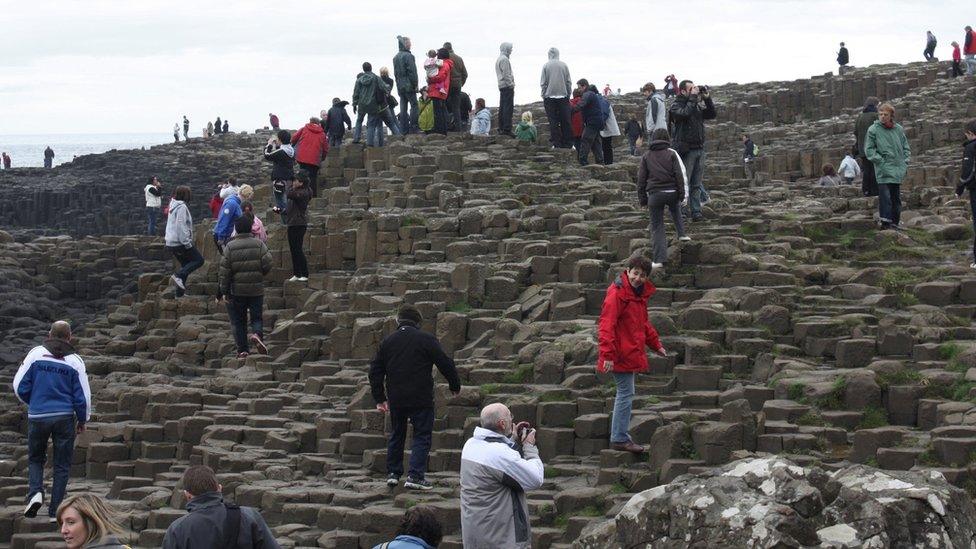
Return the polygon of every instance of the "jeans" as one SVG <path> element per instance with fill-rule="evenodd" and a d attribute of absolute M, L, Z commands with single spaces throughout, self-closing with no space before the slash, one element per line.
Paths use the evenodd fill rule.
<path fill-rule="evenodd" d="M 557 148 L 572 148 L 573 138 L 571 122 L 571 112 L 568 98 L 544 98 L 544 105 L 550 129 L 550 143 Z"/>
<path fill-rule="evenodd" d="M 688 200 L 690 212 L 693 217 L 701 216 L 701 212 L 702 204 L 705 199 L 706 193 L 702 181 L 705 157 L 705 151 L 702 149 L 689 149 L 682 157 L 688 176 L 689 184 L 689 195 Z"/>
<path fill-rule="evenodd" d="M 180 264 L 181 268 L 174 275 L 181 280 L 185 284 L 190 274 L 199 268 L 204 265 L 204 259 L 196 247 L 191 245 L 191 247 L 177 246 L 167 247 Z"/>
<path fill-rule="evenodd" d="M 678 238 L 685 235 L 677 192 L 659 192 L 649 192 L 648 203 L 650 211 L 650 234 L 653 245 L 653 262 L 664 264 L 667 258 L 667 239 L 664 224 L 664 209 L 667 207 L 674 222 Z"/>
<path fill-rule="evenodd" d="M 361 140 L 363 124 L 363 121 L 366 116 L 366 112 L 359 110 L 357 114 L 356 122 L 354 130 L 353 143 L 359 143 Z"/>
<path fill-rule="evenodd" d="M 28 484 L 27 501 L 36 493 L 43 493 L 44 466 L 47 458 L 47 440 L 52 439 L 53 453 L 53 477 L 49 507 L 49 516 L 55 516 L 56 511 L 65 496 L 72 463 L 76 429 L 74 415 L 39 419 L 29 419 L 27 440 L 28 450 Z"/>
<path fill-rule="evenodd" d="M 383 120 L 389 128 L 392 135 L 401 135 L 404 133 L 401 128 L 395 115 L 392 107 L 388 107 L 384 115 L 383 116 Z"/>
<path fill-rule="evenodd" d="M 427 467 L 428 456 L 431 446 L 431 436 L 434 420 L 434 407 L 406 407 L 400 408 L 391 406 L 389 410 L 392 427 L 392 432 L 388 441 L 387 464 L 388 473 L 393 474 L 398 477 L 403 474 L 403 457 L 408 421 L 413 425 L 412 445 L 408 475 L 415 480 L 424 479 Z"/>
<path fill-rule="evenodd" d="M 157 224 L 157 220 L 159 216 L 160 212 L 160 207 L 146 207 L 147 215 L 147 219 L 148 223 L 147 234 L 151 236 L 156 235 Z"/>
<path fill-rule="evenodd" d="M 638 151 L 637 142 L 637 136 L 628 136 L 628 142 L 630 155 L 635 156 L 639 156 Z"/>
<path fill-rule="evenodd" d="M 514 86 L 499 89 L 500 99 L 498 113 L 498 133 L 501 135 L 508 135 L 513 133 L 514 94 Z"/>
<path fill-rule="evenodd" d="M 303 250 L 303 244 L 304 238 L 307 228 L 305 225 L 287 226 L 287 235 L 292 262 L 293 270 L 293 275 L 297 277 L 308 277 L 308 269 L 306 257 Z"/>
<path fill-rule="evenodd" d="M 619 373 L 615 372 L 612 374 L 617 387 L 613 412 L 611 420 L 611 428 L 610 443 L 624 443 L 629 442 L 631 438 L 628 432 L 631 415 L 633 397 L 635 392 L 635 373 Z"/>
<path fill-rule="evenodd" d="M 319 165 L 300 163 L 299 164 L 300 169 L 308 176 L 313 198 L 318 196 L 318 180 L 317 178 L 320 167 Z"/>
<path fill-rule="evenodd" d="M 449 131 L 462 131 L 462 124 L 460 104 L 460 99 L 461 86 L 454 86 L 452 85 L 449 90 L 447 100 L 446 98 L 449 118 L 448 123 L 448 127 Z"/>
<path fill-rule="evenodd" d="M 188 135 L 189 127 L 188 125 L 184 125 L 183 130 L 184 140 L 188 140 Z"/>
<path fill-rule="evenodd" d="M 926 61 L 931 61 L 934 57 L 935 45 L 929 45 L 924 49 L 923 55 Z"/>
<path fill-rule="evenodd" d="M 865 157 L 861 157 L 862 169 L 862 192 L 864 196 L 878 196 L 879 192 L 877 181 L 876 182 L 875 169 L 873 163 Z"/>
<path fill-rule="evenodd" d="M 416 93 L 399 93 L 400 108 L 399 123 L 400 128 L 403 134 L 415 133 L 419 131 L 418 118 L 418 105 Z"/>
<path fill-rule="evenodd" d="M 53 166 L 53 158 L 45 158 L 44 161 L 44 167 L 47 168 L 52 168 Z"/>
<path fill-rule="evenodd" d="M 432 102 L 434 110 L 434 125 L 433 132 L 445 135 L 447 134 L 449 116 L 447 111 L 446 100 L 433 98 Z"/>
<path fill-rule="evenodd" d="M 289 182 L 284 182 L 285 186 L 285 191 L 279 192 L 274 190 L 274 182 L 272 182 L 272 194 L 274 202 L 274 206 L 280 209 L 280 216 L 283 224 L 286 224 L 284 212 L 287 206 L 286 193 Z"/>
<path fill-rule="evenodd" d="M 973 75 L 976 71 L 976 55 L 972 54 L 965 55 L 966 71 L 966 75 Z"/>
<path fill-rule="evenodd" d="M 881 223 L 893 225 L 897 227 L 900 222 L 901 205 L 900 188 L 900 184 L 878 184 L 879 196 L 879 215 Z"/>
<path fill-rule="evenodd" d="M 238 353 L 249 352 L 247 333 L 248 316 L 250 316 L 250 322 L 251 332 L 262 338 L 262 319 L 263 295 L 258 296 L 227 296 L 227 308 Z"/>
<path fill-rule="evenodd" d="M 603 127 L 588 125 L 584 127 L 581 139 L 581 145 L 578 151 L 578 158 L 581 165 L 588 165 L 589 152 L 592 150 L 597 164 L 604 164 L 602 142 L 599 133 Z"/>
<path fill-rule="evenodd" d="M 603 164 L 608 165 L 613 164 L 613 148 L 612 137 L 606 137 L 600 136 L 603 158 Z"/>
<path fill-rule="evenodd" d="M 744 160 L 743 164 L 744 166 L 746 178 L 751 181 L 755 179 L 755 160 Z"/>
<path fill-rule="evenodd" d="M 383 127 L 383 116 L 379 113 L 375 114 L 369 114 L 368 117 L 366 135 L 366 142 L 368 147 L 380 146 L 380 147 L 384 146 L 384 139 L 386 131 Z"/>

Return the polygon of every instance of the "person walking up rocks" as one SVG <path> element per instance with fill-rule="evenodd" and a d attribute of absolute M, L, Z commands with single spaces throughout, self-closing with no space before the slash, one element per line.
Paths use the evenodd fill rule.
<path fill-rule="evenodd" d="M 451 61 L 450 86 L 448 92 L 447 104 L 450 116 L 449 131 L 462 131 L 461 92 L 464 85 L 468 77 L 463 58 L 454 52 L 451 42 L 445 42 L 443 47 L 448 53 Z"/>
<path fill-rule="evenodd" d="M 162 185 L 156 176 L 152 176 L 144 189 L 145 200 L 147 215 L 147 234 L 150 236 L 156 236 L 157 221 L 161 211 L 162 191 Z"/>
<path fill-rule="evenodd" d="M 601 373 L 612 372 L 617 387 L 611 423 L 610 447 L 615 450 L 641 453 L 645 449 L 633 441 L 628 433 L 635 387 L 635 374 L 646 372 L 649 368 L 645 346 L 662 356 L 668 356 L 659 339 L 657 332 L 648 319 L 647 301 L 657 290 L 649 279 L 652 268 L 651 262 L 644 257 L 636 256 L 630 259 L 625 270 L 608 287 L 600 315 L 598 332 L 599 348 L 597 371 Z"/>
<path fill-rule="evenodd" d="M 181 268 L 170 277 L 177 288 L 176 293 L 178 297 L 182 296 L 186 289 L 186 283 L 189 275 L 204 264 L 204 259 L 193 243 L 193 220 L 187 204 L 191 197 L 191 188 L 185 185 L 180 185 L 175 190 L 174 197 L 170 200 L 169 209 L 165 230 L 165 246 L 179 263 Z"/>
<path fill-rule="evenodd" d="M 313 194 L 309 187 L 309 177 L 307 173 L 300 173 L 286 194 L 287 198 L 286 210 L 282 212 L 287 228 L 287 234 L 293 270 L 293 276 L 290 280 L 307 281 L 309 277 L 307 260 L 303 250 L 304 239 L 308 224 L 307 215 L 307 208 Z"/>
<path fill-rule="evenodd" d="M 57 321 L 52 324 L 47 338 L 42 345 L 33 348 L 27 355 L 14 376 L 13 387 L 16 397 L 28 406 L 27 437 L 28 484 L 24 516 L 32 519 L 44 503 L 43 479 L 49 439 L 53 448 L 53 476 L 50 501 L 48 505 L 48 516 L 53 519 L 66 493 L 73 457 L 75 435 L 83 433 L 91 415 L 91 392 L 84 362 L 71 344 L 72 336 L 70 325 L 64 321 Z"/>
<path fill-rule="evenodd" d="M 541 89 L 545 110 L 549 124 L 550 132 L 550 142 L 554 148 L 571 148 L 573 144 L 573 139 L 569 101 L 572 90 L 572 85 L 568 66 L 559 59 L 559 50 L 553 46 L 548 52 L 549 61 L 543 67 L 541 77 Z"/>
<path fill-rule="evenodd" d="M 383 340 L 370 365 L 368 377 L 377 409 L 390 414 L 392 430 L 388 443 L 387 464 L 389 486 L 396 486 L 403 473 L 403 454 L 408 422 L 414 427 L 409 469 L 404 488 L 429 491 L 433 486 L 425 478 L 434 419 L 434 402 L 432 369 L 435 365 L 448 382 L 450 391 L 455 395 L 460 392 L 461 384 L 454 362 L 444 351 L 436 337 L 419 329 L 424 319 L 419 310 L 411 305 L 402 305 L 397 314 L 397 330 Z"/>
<path fill-rule="evenodd" d="M 265 244 L 252 235 L 253 219 L 248 215 L 241 215 L 235 222 L 236 235 L 224 248 L 219 270 L 217 302 L 225 302 L 232 326 L 239 359 L 245 359 L 249 353 L 249 342 L 254 344 L 259 353 L 266 354 L 267 348 L 263 341 L 263 326 L 262 322 L 264 287 L 264 276 L 270 272 L 272 267 L 271 255 Z M 248 317 L 250 317 L 251 335 L 247 336 Z"/>
<path fill-rule="evenodd" d="M 311 116 L 308 123 L 291 137 L 291 143 L 296 149 L 296 159 L 301 170 L 305 173 L 310 184 L 312 196 L 318 197 L 318 174 L 321 164 L 329 153 L 329 143 L 319 119 Z"/>
<path fill-rule="evenodd" d="M 269 112 L 269 123 L 273 132 L 277 132 L 280 127 L 280 123 L 279 119 L 277 115 Z"/>
<path fill-rule="evenodd" d="M 393 60 L 394 74 L 399 100 L 400 111 L 399 116 L 399 126 L 403 134 L 417 133 L 418 129 L 418 113 L 417 94 L 419 89 L 418 74 L 415 58 L 411 52 L 411 41 L 409 37 L 397 36 L 399 50 Z"/>
<path fill-rule="evenodd" d="M 657 90 L 653 83 L 648 82 L 643 86 L 642 90 L 645 94 L 646 103 L 645 120 L 645 129 L 646 133 L 645 138 L 648 142 L 652 139 L 651 134 L 657 129 L 668 129 L 667 117 L 668 111 L 667 111 L 665 94 Z"/>
<path fill-rule="evenodd" d="M 326 121 L 327 131 L 329 146 L 337 149 L 341 147 L 342 142 L 345 132 L 352 129 L 351 119 L 345 109 L 349 103 L 338 98 L 332 99 L 332 106 L 327 114 Z"/>
<path fill-rule="evenodd" d="M 879 221 L 882 229 L 899 229 L 901 209 L 900 186 L 907 173 L 907 165 L 910 158 L 910 147 L 902 126 L 894 121 L 895 109 L 890 103 L 884 103 L 878 109 L 879 119 L 867 130 L 865 152 L 868 158 L 874 165 L 879 195 Z"/>
<path fill-rule="evenodd" d="M 866 136 L 869 129 L 878 119 L 878 111 L 877 106 L 879 102 L 877 97 L 869 96 L 865 101 L 863 109 L 855 121 L 855 129 L 854 133 L 860 159 L 862 163 L 862 194 L 865 196 L 878 196 L 878 187 L 875 175 L 875 167 L 866 154 L 865 148 L 866 142 Z"/>
<path fill-rule="evenodd" d="M 644 132 L 643 128 L 637 118 L 637 114 L 633 114 L 630 120 L 627 121 L 624 132 L 628 140 L 630 155 L 634 156 L 638 156 L 638 140 L 642 139 Z"/>
<path fill-rule="evenodd" d="M 637 179 L 637 190 L 639 205 L 650 209 L 650 234 L 654 252 L 652 268 L 662 268 L 667 258 L 667 239 L 664 227 L 664 208 L 669 210 L 680 241 L 691 240 L 685 234 L 680 208 L 688 193 L 688 180 L 685 168 L 676 150 L 670 148 L 670 137 L 666 129 L 657 129 L 652 134 L 652 138 L 647 151 L 641 159 Z"/>
<path fill-rule="evenodd" d="M 602 141 L 600 139 L 600 133 L 605 125 L 605 118 L 600 103 L 601 99 L 595 88 L 591 88 L 586 79 L 582 79 L 577 83 L 583 92 L 581 100 L 572 110 L 582 112 L 584 126 L 578 153 L 578 160 L 581 165 L 587 165 L 590 151 L 592 150 L 597 164 L 604 164 Z"/>
<path fill-rule="evenodd" d="M 287 190 L 287 186 L 295 177 L 294 168 L 295 150 L 291 143 L 291 134 L 286 130 L 279 130 L 276 135 L 270 138 L 264 150 L 264 159 L 272 163 L 271 177 L 274 206 L 280 211 L 284 211 L 286 204 L 285 194 Z M 281 223 L 286 223 L 283 214 Z"/>
<path fill-rule="evenodd" d="M 511 65 L 510 58 L 513 48 L 513 44 L 509 42 L 503 42 L 500 46 L 500 53 L 495 64 L 495 70 L 500 97 L 498 113 L 498 135 L 514 136 L 512 127 L 514 108 L 514 77 Z"/>
<path fill-rule="evenodd" d="M 741 138 L 743 145 L 742 159 L 745 172 L 746 178 L 752 181 L 755 179 L 756 172 L 755 167 L 756 147 L 753 141 L 749 135 L 744 133 Z"/>
<path fill-rule="evenodd" d="M 965 191 L 969 191 L 970 204 L 974 231 L 973 256 L 973 263 L 969 266 L 976 270 L 976 120 L 970 120 L 966 125 L 964 130 L 966 139 L 964 146 L 963 157 L 959 180 L 956 186 L 956 195 L 961 197 Z"/>
<path fill-rule="evenodd" d="M 705 163 L 705 135 L 704 120 L 711 120 L 717 117 L 715 108 L 707 87 L 698 88 L 691 80 L 685 80 L 679 83 L 679 94 L 670 108 L 669 113 L 674 124 L 674 133 L 672 137 L 673 146 L 679 153 L 688 173 L 689 181 L 689 208 L 692 220 L 697 221 L 703 218 L 701 207 L 706 195 L 703 179 Z"/>
<path fill-rule="evenodd" d="M 463 546 L 467 549 L 491 549 L 500 548 L 529 549 L 532 538 L 525 492 L 539 489 L 544 481 L 544 468 L 536 443 L 536 431 L 526 422 L 515 423 L 512 413 L 503 403 L 492 403 L 483 408 L 480 415 L 480 427 L 475 427 L 472 437 L 466 441 L 462 450 L 460 474 L 461 525 Z"/>

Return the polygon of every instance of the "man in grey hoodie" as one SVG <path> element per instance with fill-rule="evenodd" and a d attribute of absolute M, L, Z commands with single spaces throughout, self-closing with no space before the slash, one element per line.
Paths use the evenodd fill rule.
<path fill-rule="evenodd" d="M 179 298 L 185 293 L 187 277 L 204 264 L 204 259 L 193 243 L 193 224 L 192 217 L 187 204 L 191 196 L 191 189 L 185 185 L 176 187 L 174 195 L 170 202 L 165 231 L 165 245 L 182 266 L 171 278 L 177 287 L 176 294 Z"/>
<path fill-rule="evenodd" d="M 572 92 L 572 85 L 569 70 L 566 64 L 559 59 L 559 50 L 553 46 L 548 52 L 549 61 L 543 66 L 541 78 L 541 89 L 544 105 L 550 128 L 550 141 L 554 148 L 571 148 L 573 144 L 573 136 L 571 124 L 571 113 L 569 103 L 569 99 Z"/>
<path fill-rule="evenodd" d="M 498 113 L 498 134 L 513 136 L 512 123 L 514 104 L 514 78 L 510 61 L 510 57 L 513 47 L 511 42 L 503 42 L 500 46 L 500 54 L 496 62 L 495 68 L 500 96 L 500 101 Z"/>
<path fill-rule="evenodd" d="M 645 124 L 645 128 L 646 134 L 645 139 L 649 144 L 651 140 L 651 134 L 657 129 L 667 129 L 667 110 L 664 91 L 658 91 L 653 83 L 647 82 L 642 89 L 645 94 L 646 103 Z"/>

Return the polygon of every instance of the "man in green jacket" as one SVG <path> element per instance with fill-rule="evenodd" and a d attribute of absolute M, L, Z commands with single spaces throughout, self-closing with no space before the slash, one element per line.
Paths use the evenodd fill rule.
<path fill-rule="evenodd" d="M 367 146 L 375 146 L 379 140 L 379 147 L 383 144 L 380 132 L 385 132 L 383 122 L 392 127 L 394 122 L 389 114 L 389 107 L 387 99 L 391 89 L 372 71 L 371 63 L 365 61 L 362 66 L 363 71 L 357 78 L 353 93 L 352 102 L 354 112 L 368 115 L 367 126 Z"/>
<path fill-rule="evenodd" d="M 878 109 L 880 118 L 868 129 L 865 140 L 865 154 L 874 166 L 879 189 L 879 216 L 882 229 L 898 229 L 901 210 L 900 185 L 907 173 L 907 166 L 910 156 L 910 147 L 902 126 L 894 122 L 895 108 L 889 103 L 884 103 Z"/>
<path fill-rule="evenodd" d="M 400 102 L 399 125 L 404 134 L 414 133 L 418 132 L 418 106 L 417 102 L 418 84 L 418 74 L 415 59 L 411 51 L 411 41 L 409 37 L 397 36 L 399 50 L 393 60 L 394 75 Z"/>
<path fill-rule="evenodd" d="M 226 303 L 233 330 L 239 359 L 246 358 L 249 353 L 247 327 L 249 314 L 252 332 L 250 339 L 260 353 L 267 354 L 267 348 L 262 340 L 263 334 L 262 315 L 264 291 L 264 277 L 272 270 L 272 260 L 270 252 L 262 241 L 254 237 L 251 231 L 253 217 L 249 214 L 245 214 L 236 219 L 235 226 L 237 234 L 225 247 L 219 266 L 218 291 L 217 301 Z"/>

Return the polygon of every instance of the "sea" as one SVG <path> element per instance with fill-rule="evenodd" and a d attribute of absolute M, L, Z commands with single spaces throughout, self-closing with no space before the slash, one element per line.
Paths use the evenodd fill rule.
<path fill-rule="evenodd" d="M 135 149 L 173 142 L 173 135 L 164 133 L 116 133 L 114 134 L 40 134 L 0 135 L 0 152 L 6 152 L 11 158 L 12 167 L 44 167 L 44 149 L 50 145 L 55 154 L 53 163 L 55 166 L 72 161 L 77 156 L 100 153 L 115 149 Z"/>

